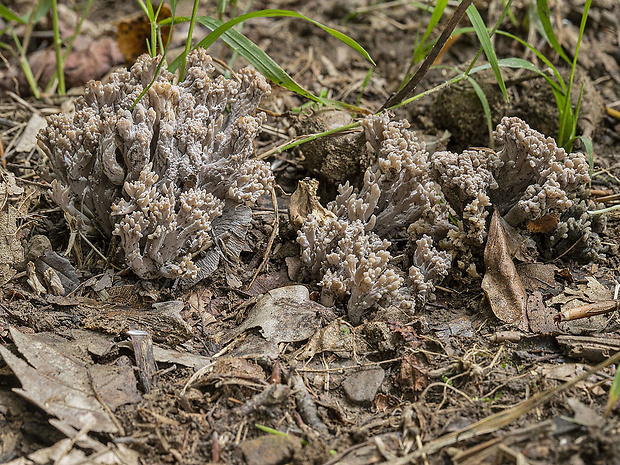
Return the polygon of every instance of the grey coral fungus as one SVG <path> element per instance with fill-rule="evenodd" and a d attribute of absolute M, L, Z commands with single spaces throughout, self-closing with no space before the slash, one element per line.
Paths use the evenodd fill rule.
<path fill-rule="evenodd" d="M 399 290 L 404 282 L 403 274 L 390 265 L 392 258 L 388 250 L 390 243 L 387 239 L 405 232 L 410 225 L 416 225 L 421 237 L 420 250 L 414 252 L 413 264 L 409 274 L 418 286 L 417 300 L 424 301 L 433 288 L 433 283 L 447 275 L 451 260 L 447 253 L 439 251 L 432 246 L 433 240 L 443 238 L 449 229 L 447 205 L 438 188 L 429 175 L 428 153 L 412 131 L 408 130 L 409 124 L 405 121 L 391 121 L 389 113 L 368 117 L 362 121 L 368 146 L 377 154 L 377 163 L 365 171 L 363 187 L 358 191 L 348 183 L 339 186 L 337 198 L 327 205 L 327 214 L 320 216 L 309 214 L 298 233 L 298 241 L 302 248 L 302 261 L 320 281 L 324 303 L 331 303 L 337 299 L 346 300 L 349 316 L 354 323 L 358 323 L 366 310 L 380 303 L 389 303 L 400 296 Z M 436 237 L 422 236 L 423 231 Z"/>
<path fill-rule="evenodd" d="M 214 69 L 206 52 L 200 48 L 188 56 L 186 78 L 175 85 L 172 73 L 162 70 L 156 75 L 159 58 L 140 57 L 130 70 L 119 70 L 112 74 L 109 83 L 90 81 L 83 97 L 77 100 L 74 115 L 61 114 L 50 116 L 48 127 L 39 134 L 39 145 L 49 158 L 56 178 L 53 184 L 53 199 L 67 212 L 77 217 L 86 232 L 101 231 L 105 236 L 119 235 L 127 263 L 141 278 L 193 276 L 197 270 L 191 257 L 209 246 L 211 221 L 239 205 L 254 205 L 260 196 L 267 193 L 274 181 L 269 165 L 250 158 L 254 151 L 253 142 L 260 130 L 263 115 L 253 116 L 262 96 L 269 93 L 270 88 L 263 76 L 249 68 L 239 71 L 240 82 L 210 75 Z M 154 83 L 138 102 L 138 96 L 154 78 Z"/>
<path fill-rule="evenodd" d="M 518 226 L 528 220 L 536 220 L 550 213 L 560 213 L 568 209 L 574 199 L 582 193 L 590 180 L 587 161 L 582 153 L 567 154 L 564 149 L 557 147 L 555 141 L 532 129 L 517 117 L 504 117 L 494 133 L 497 140 L 504 145 L 499 154 L 489 149 L 467 150 L 460 154 L 449 152 L 435 152 L 432 162 L 432 174 L 440 185 L 447 200 L 464 222 L 467 236 L 473 244 L 482 245 L 486 237 L 486 222 L 489 206 L 494 205 L 511 225 Z"/>

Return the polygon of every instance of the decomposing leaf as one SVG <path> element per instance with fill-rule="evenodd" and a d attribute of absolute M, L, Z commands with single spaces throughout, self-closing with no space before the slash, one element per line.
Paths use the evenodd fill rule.
<path fill-rule="evenodd" d="M 27 360 L 19 358 L 4 347 L 0 345 L 0 354 L 21 383 L 21 388 L 15 388 L 14 391 L 36 405 L 44 411 L 78 430 L 88 427 L 91 431 L 113 433 L 118 432 L 118 428 L 106 410 L 99 401 L 95 389 L 105 394 L 109 393 L 110 382 L 106 379 L 94 389 L 96 372 L 93 371 L 93 367 L 71 357 L 67 357 L 35 336 L 24 334 L 11 327 L 10 334 L 19 351 Z M 117 376 L 115 382 L 126 386 L 135 385 L 135 377 L 130 369 L 121 379 Z M 113 384 L 112 395 L 107 397 L 111 402 L 118 394 L 118 384 Z"/>
<path fill-rule="evenodd" d="M 539 233 L 548 234 L 553 232 L 556 228 L 559 222 L 559 213 L 555 212 L 552 212 L 538 219 L 529 221 L 527 225 L 528 231 L 532 233 Z"/>
<path fill-rule="evenodd" d="M 93 465 L 97 464 L 118 465 L 138 465 L 140 454 L 131 449 L 123 444 L 109 444 L 107 447 L 100 443 L 96 443 L 102 447 L 90 456 L 78 448 L 74 447 L 74 442 L 70 439 L 64 439 L 51 446 L 38 450 L 28 455 L 27 458 L 20 458 L 7 463 L 7 465 L 36 465 L 52 463 L 57 463 L 61 465 Z"/>
<path fill-rule="evenodd" d="M 15 147 L 15 152 L 30 152 L 37 146 L 37 135 L 39 131 L 47 126 L 46 119 L 38 113 L 33 113 L 24 130 L 18 142 Z"/>
<path fill-rule="evenodd" d="M 298 186 L 294 193 L 291 195 L 289 207 L 289 219 L 291 224 L 296 230 L 300 228 L 310 213 L 319 220 L 330 214 L 321 204 L 317 195 L 319 183 L 316 179 L 308 178 L 298 181 Z"/>
<path fill-rule="evenodd" d="M 296 358 L 303 360 L 312 358 L 315 354 L 327 351 L 336 353 L 342 357 L 347 357 L 353 352 L 354 344 L 354 333 L 352 327 L 341 319 L 336 319 L 327 326 L 319 330 L 310 340 Z"/>
<path fill-rule="evenodd" d="M 428 370 L 428 364 L 422 354 L 409 354 L 402 359 L 397 381 L 404 389 L 411 390 L 415 392 L 421 392 L 429 385 Z"/>
<path fill-rule="evenodd" d="M 24 251 L 22 245 L 17 237 L 17 220 L 19 212 L 10 198 L 17 195 L 23 194 L 24 189 L 17 185 L 13 174 L 2 170 L 0 173 L 0 286 L 6 283 L 17 273 L 13 266 L 24 261 Z"/>
<path fill-rule="evenodd" d="M 527 331 L 528 327 L 526 315 L 526 307 L 527 297 L 516 270 L 508 247 L 499 213 L 495 211 L 492 218 L 484 255 L 486 270 L 482 283 L 482 287 L 496 317 L 507 323 L 516 325 L 521 329 Z"/>
<path fill-rule="evenodd" d="M 120 21 L 117 26 L 116 40 L 127 64 L 133 64 L 140 55 L 148 53 L 147 44 L 147 40 L 151 40 L 151 26 L 148 18 L 143 12 L 139 12 Z M 170 9 L 163 4 L 157 17 L 157 22 L 171 17 L 172 13 Z M 167 44 L 170 31 L 170 26 L 161 27 L 161 32 L 163 44 Z"/>
<path fill-rule="evenodd" d="M 308 339 L 319 329 L 321 320 L 321 314 L 327 311 L 325 307 L 309 299 L 309 290 L 304 286 L 296 285 L 274 289 L 268 292 L 260 299 L 249 313 L 248 317 L 237 330 L 236 335 L 248 329 L 257 327 L 261 328 L 261 333 L 266 340 L 274 342 L 296 342 Z"/>
<path fill-rule="evenodd" d="M 543 301 L 543 297 L 540 291 L 536 290 L 529 294 L 527 300 L 527 319 L 530 331 L 539 334 L 553 334 L 558 332 L 558 328 L 554 321 L 554 314 L 553 310 L 546 307 Z"/>

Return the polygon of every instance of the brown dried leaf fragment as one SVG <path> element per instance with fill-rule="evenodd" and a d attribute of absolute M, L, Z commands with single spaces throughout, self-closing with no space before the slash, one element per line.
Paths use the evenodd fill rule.
<path fill-rule="evenodd" d="M 289 207 L 289 219 L 291 224 L 295 230 L 299 230 L 310 213 L 317 219 L 321 220 L 332 213 L 322 206 L 317 195 L 319 183 L 316 179 L 308 178 L 298 181 L 298 186 L 294 193 L 291 195 Z"/>
<path fill-rule="evenodd" d="M 526 315 L 527 297 L 511 257 L 504 230 L 499 213 L 495 210 L 492 217 L 487 243 L 484 254 L 486 272 L 482 282 L 482 288 L 496 317 L 507 323 L 516 325 L 521 329 L 525 331 L 529 330 Z"/>

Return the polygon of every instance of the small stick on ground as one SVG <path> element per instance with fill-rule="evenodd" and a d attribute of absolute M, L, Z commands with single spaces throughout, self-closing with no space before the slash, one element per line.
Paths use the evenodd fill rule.
<path fill-rule="evenodd" d="M 257 269 L 247 289 L 251 288 L 258 275 L 267 261 L 273 245 L 276 236 L 279 232 L 279 213 L 275 189 L 271 186 L 270 191 L 275 214 L 275 219 L 272 225 L 272 232 L 269 239 L 265 253 L 262 260 Z"/>
<path fill-rule="evenodd" d="M 608 300 L 575 307 L 563 311 L 557 314 L 554 318 L 555 322 L 570 321 L 616 311 L 620 309 L 620 300 Z"/>

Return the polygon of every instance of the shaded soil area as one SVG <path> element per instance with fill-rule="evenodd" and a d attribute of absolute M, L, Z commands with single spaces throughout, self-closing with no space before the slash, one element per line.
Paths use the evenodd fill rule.
<path fill-rule="evenodd" d="M 353 115 L 329 110 L 276 86 L 260 106 L 268 115 L 255 152 L 270 162 L 280 188 L 275 209 L 270 198 L 254 211 L 238 262 L 223 261 L 212 276 L 188 288 L 174 281 L 141 281 L 121 264 L 117 243 L 83 236 L 50 199 L 46 160 L 36 148 L 37 119 L 70 108 L 82 87 L 73 88 L 67 96 L 45 95 L 35 100 L 17 75 L 0 74 L 0 136 L 3 149 L 0 190 L 0 463 L 239 464 L 496 464 L 620 464 L 620 404 L 605 413 L 616 364 L 592 369 L 620 352 L 618 214 L 613 211 L 591 220 L 602 244 L 599 252 L 578 254 L 580 237 L 558 249 L 537 250 L 536 256 L 514 258 L 528 301 L 527 327 L 502 323 L 480 287 L 484 268 L 479 256 L 479 277 L 454 272 L 435 291 L 436 298 L 414 312 L 380 307 L 365 315 L 362 325 L 352 326 L 343 308 L 319 305 L 320 289 L 301 265 L 297 235 L 287 213 L 292 194 L 301 178 L 317 177 L 322 202 L 333 200 L 338 183 L 360 183 L 369 159 L 346 159 L 357 132 L 329 137 L 285 151 L 278 149 L 295 138 L 349 124 L 363 113 L 375 113 L 420 64 L 411 64 L 416 37 L 422 36 L 431 16 L 418 5 L 400 2 L 254 1 L 249 9 L 276 8 L 294 10 L 349 35 L 372 55 L 376 68 L 344 44 L 309 22 L 291 18 L 255 18 L 245 23 L 241 31 L 311 93 L 359 107 Z M 582 100 L 577 132 L 592 139 L 594 152 L 589 198 L 601 209 L 618 205 L 620 186 L 620 3 L 602 0 L 592 6 L 574 80 Z M 395 110 L 395 118 L 406 118 L 431 152 L 492 145 L 482 103 L 466 79 Z M 519 116 L 537 130 L 553 137 L 559 128 L 555 97 L 545 79 L 523 69 L 502 68 L 510 99 L 505 101 L 490 71 L 474 75 L 488 100 L 493 127 L 506 115 Z M 107 39 L 82 54 L 107 66 L 98 77 L 88 63 L 76 68 L 77 77 L 101 78 L 125 59 L 111 42 L 118 21 L 131 22 L 140 7 L 110 0 L 96 3 L 90 13 L 92 40 Z M 455 76 L 479 51 L 475 34 L 466 32 L 451 42 L 415 92 L 427 91 Z M 567 81 L 571 71 L 537 32 L 528 2 L 515 2 L 501 28 L 531 43 L 554 62 Z M 557 38 L 569 55 L 574 50 L 583 3 L 569 0 L 553 7 Z M 537 58 L 506 35 L 493 37 L 498 58 Z M 248 64 L 218 42 L 209 51 L 222 73 Z M 573 307 L 607 303 L 601 314 L 569 321 L 562 315 Z M 33 284 L 32 275 L 49 269 L 55 269 L 64 292 L 53 292 L 53 282 Z M 493 25 L 502 12 L 502 1 L 478 6 L 487 25 Z M 180 25 L 170 46 L 178 52 L 188 29 Z M 34 34 L 30 48 L 49 45 L 49 34 Z M 217 15 L 216 2 L 200 3 L 199 14 Z M 404 253 L 406 238 L 393 243 L 394 256 Z M 448 19 L 447 13 L 429 38 L 436 38 Z M 182 2 L 179 13 L 191 14 L 191 3 Z M 197 26 L 196 39 L 206 35 L 206 29 Z M 17 1 L 8 7 L 26 12 Z"/>

